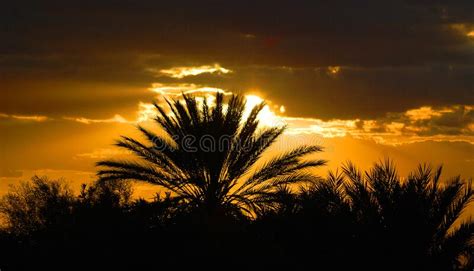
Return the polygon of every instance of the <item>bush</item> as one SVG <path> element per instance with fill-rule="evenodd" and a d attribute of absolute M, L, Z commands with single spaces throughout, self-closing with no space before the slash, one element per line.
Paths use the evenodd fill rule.
<path fill-rule="evenodd" d="M 0 212 L 5 223 L 6 231 L 16 235 L 26 235 L 64 223 L 64 219 L 72 213 L 73 204 L 75 199 L 71 190 L 62 180 L 51 180 L 46 177 L 42 177 L 34 176 L 30 182 L 24 182 L 17 186 L 13 186 L 11 191 L 6 194 L 0 201 Z"/>

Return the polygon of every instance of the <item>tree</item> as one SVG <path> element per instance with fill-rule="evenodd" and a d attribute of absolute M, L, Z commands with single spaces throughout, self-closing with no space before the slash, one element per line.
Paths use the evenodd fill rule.
<path fill-rule="evenodd" d="M 413 268 L 420 270 L 459 270 L 464 262 L 472 262 L 472 257 L 474 250 L 474 221 L 459 222 L 460 215 L 474 198 L 474 194 L 471 182 L 462 180 L 459 176 L 454 178 L 447 182 L 440 183 L 442 167 L 438 167 L 434 171 L 429 165 L 421 165 L 405 179 L 400 178 L 392 162 L 388 161 L 376 165 L 370 170 L 363 174 L 352 164 L 347 164 L 343 169 L 348 179 L 345 189 L 353 211 L 357 216 L 362 229 L 361 240 L 373 253 L 373 258 L 385 263 L 389 262 L 400 269 Z"/>
<path fill-rule="evenodd" d="M 102 208 L 114 208 L 118 209 L 131 204 L 131 200 L 133 192 L 132 185 L 128 182 L 95 182 L 90 185 L 82 184 L 80 194 L 78 198 L 81 204 L 89 207 L 94 206 L 98 206 Z"/>
<path fill-rule="evenodd" d="M 8 231 L 16 235 L 27 235 L 45 229 L 52 228 L 63 223 L 71 214 L 75 199 L 72 192 L 66 184 L 61 180 L 51 180 L 46 177 L 33 176 L 30 182 L 23 182 L 18 186 L 14 186 L 11 191 L 2 197 L 0 201 L 0 212 L 5 220 Z"/>
<path fill-rule="evenodd" d="M 97 165 L 103 167 L 98 173 L 100 180 L 105 181 L 137 180 L 155 184 L 171 192 L 175 200 L 185 203 L 190 208 L 204 211 L 208 214 L 227 213 L 244 213 L 249 215 L 259 211 L 271 200 L 280 186 L 305 182 L 315 177 L 305 170 L 323 165 L 326 161 L 318 159 L 303 161 L 302 157 L 323 150 L 318 146 L 303 146 L 287 152 L 270 160 L 257 169 L 255 165 L 262 155 L 283 132 L 286 127 L 260 127 L 258 116 L 265 103 L 253 107 L 248 116 L 244 115 L 246 101 L 243 96 L 234 95 L 225 103 L 223 93 L 216 93 L 213 106 L 206 99 L 202 100 L 183 94 L 183 102 L 179 100 L 167 101 L 171 114 L 170 116 L 160 105 L 155 104 L 158 114 L 155 120 L 162 128 L 164 135 L 157 134 L 141 126 L 137 127 L 149 142 L 145 144 L 132 138 L 124 136 L 117 142 L 117 146 L 127 149 L 139 157 L 139 161 L 121 161 L 113 160 L 101 161 Z"/>

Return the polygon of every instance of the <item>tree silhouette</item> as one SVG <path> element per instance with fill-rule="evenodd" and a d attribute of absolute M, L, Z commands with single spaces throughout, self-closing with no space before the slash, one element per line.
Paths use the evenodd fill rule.
<path fill-rule="evenodd" d="M 258 116 L 266 104 L 263 103 L 254 107 L 246 117 L 244 114 L 246 102 L 244 96 L 234 95 L 225 103 L 223 93 L 216 93 L 214 105 L 210 105 L 206 99 L 202 100 L 183 94 L 184 103 L 179 100 L 167 101 L 171 112 L 171 117 L 160 105 L 154 104 L 159 115 L 154 119 L 163 129 L 165 135 L 159 135 L 143 127 L 137 127 L 147 139 L 149 144 L 144 144 L 132 138 L 124 136 L 117 142 L 117 146 L 127 149 L 139 157 L 140 161 L 101 161 L 96 165 L 105 167 L 97 172 L 101 181 L 120 180 L 138 180 L 158 185 L 172 192 L 174 199 L 193 209 L 203 210 L 208 214 L 224 213 L 231 214 L 244 213 L 248 215 L 258 212 L 272 199 L 280 186 L 305 182 L 315 177 L 304 170 L 326 164 L 324 160 L 316 160 L 302 161 L 303 156 L 321 151 L 320 146 L 302 146 L 272 159 L 253 171 L 255 165 L 262 155 L 283 132 L 286 127 L 260 127 Z"/>
<path fill-rule="evenodd" d="M 473 221 L 459 218 L 462 211 L 473 198 L 472 184 L 457 177 L 445 182 L 440 180 L 441 168 L 434 170 L 427 166 L 421 166 L 406 178 L 401 178 L 391 162 L 377 163 L 372 169 L 363 173 L 351 164 L 345 164 L 342 173 L 329 173 L 325 179 L 320 178 L 304 186 L 296 193 L 290 185 L 279 185 L 271 190 L 271 197 L 264 200 L 256 219 L 245 216 L 220 216 L 211 221 L 206 215 L 200 224 L 201 213 L 189 215 L 189 203 L 176 201 L 170 193 L 151 201 L 131 199 L 130 182 L 102 181 L 84 187 L 79 195 L 74 195 L 62 182 L 35 177 L 4 196 L 0 201 L 0 212 L 7 223 L 5 228 L 0 228 L 0 253 L 3 257 L 0 267 L 7 270 L 55 269 L 61 270 L 85 251 L 91 254 L 77 262 L 77 269 L 108 269 L 133 268 L 148 269 L 156 267 L 155 255 L 160 255 L 160 264 L 174 266 L 185 257 L 191 266 L 220 266 L 236 262 L 255 267 L 274 267 L 291 265 L 296 268 L 311 266 L 324 270 L 346 270 L 351 269 L 376 270 L 472 270 L 474 262 Z M 242 252 L 256 257 L 241 258 Z"/>
<path fill-rule="evenodd" d="M 30 270 L 34 268 L 53 270 L 62 270 L 67 263 L 77 259 L 77 255 L 86 250 L 92 255 L 75 264 L 77 269 L 90 269 L 91 263 L 101 261 L 106 264 L 109 258 L 116 257 L 122 250 L 121 245 L 128 242 L 131 246 L 135 245 L 129 236 L 136 236 L 140 231 L 141 227 L 131 222 L 132 205 L 130 184 L 126 182 L 96 182 L 89 185 L 84 185 L 80 194 L 76 195 L 62 179 L 57 180 L 34 176 L 31 180 L 12 187 L 12 190 L 0 198 L 0 216 L 3 220 L 0 229 L 0 254 L 2 258 L 0 268 L 7 270 Z M 133 221 L 138 220 L 134 215 Z"/>
<path fill-rule="evenodd" d="M 354 212 L 365 233 L 361 235 L 361 240 L 366 243 L 367 248 L 372 246 L 373 257 L 383 262 L 392 262 L 394 266 L 401 268 L 410 268 L 436 270 L 453 270 L 460 269 L 464 262 L 471 261 L 474 250 L 474 221 L 462 222 L 458 221 L 461 214 L 473 199 L 474 194 L 471 181 L 465 182 L 458 176 L 447 182 L 440 183 L 442 167 L 438 167 L 434 171 L 429 165 L 421 165 L 405 179 L 400 178 L 392 162 L 387 161 L 382 163 L 378 163 L 369 171 L 362 174 L 351 162 L 342 167 L 349 181 L 345 184 L 345 190 Z"/>
<path fill-rule="evenodd" d="M 111 208 L 115 208 L 117 209 L 131 204 L 132 200 L 131 200 L 133 192 L 130 182 L 95 182 L 90 185 L 82 184 L 80 193 L 78 197 L 80 204 L 87 207 L 96 206 Z"/>
<path fill-rule="evenodd" d="M 27 235 L 40 230 L 52 228 L 64 223 L 66 218 L 71 214 L 75 198 L 69 187 L 61 180 L 51 180 L 46 177 L 41 177 L 35 176 L 31 178 L 31 182 L 23 182 L 16 186 L 12 187 L 12 190 L 2 197 L 0 201 L 0 213 L 6 223 L 6 230 L 15 235 Z"/>
<path fill-rule="evenodd" d="M 306 266 L 313 264 L 315 255 L 319 255 L 316 265 L 323 269 L 339 270 L 356 269 L 411 270 L 472 270 L 474 259 L 474 224 L 472 220 L 460 219 L 460 215 L 474 198 L 474 194 L 471 182 L 463 180 L 459 177 L 441 182 L 441 167 L 434 169 L 427 165 L 421 165 L 406 178 L 400 178 L 392 162 L 388 160 L 374 165 L 369 171 L 362 173 L 351 162 L 344 165 L 342 174 L 329 172 L 328 176 L 312 183 L 297 194 L 291 194 L 282 189 L 275 208 L 263 214 L 257 221 L 257 231 L 270 246 L 261 249 L 271 251 L 270 255 L 280 253 L 282 257 L 277 257 L 277 261 L 294 263 Z"/>

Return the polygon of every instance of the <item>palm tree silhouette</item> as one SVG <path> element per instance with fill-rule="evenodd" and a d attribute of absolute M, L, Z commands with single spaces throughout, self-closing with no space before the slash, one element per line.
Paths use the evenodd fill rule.
<path fill-rule="evenodd" d="M 462 180 L 459 176 L 447 182 L 440 183 L 442 167 L 438 167 L 434 170 L 428 165 L 421 165 L 405 179 L 399 177 L 396 169 L 391 161 L 378 163 L 369 171 L 363 174 L 350 162 L 342 168 L 349 181 L 345 185 L 346 194 L 355 214 L 367 235 L 361 237 L 367 248 L 371 246 L 366 236 L 372 236 L 372 248 L 382 254 L 374 257 L 382 262 L 391 262 L 400 269 L 413 268 L 420 270 L 458 270 L 464 265 L 462 261 L 471 261 L 474 253 L 474 224 L 472 220 L 465 222 L 459 222 L 460 215 L 474 198 L 474 193 L 471 182 Z"/>
<path fill-rule="evenodd" d="M 190 208 L 196 208 L 212 214 L 218 212 L 252 215 L 264 208 L 268 202 L 272 200 L 279 188 L 284 185 L 303 183 L 315 177 L 306 170 L 326 164 L 323 159 L 302 160 L 303 156 L 322 151 L 320 146 L 302 146 L 287 152 L 270 160 L 257 169 L 256 163 L 270 146 L 283 132 L 286 127 L 260 127 L 258 116 L 266 104 L 262 103 L 252 108 L 248 116 L 244 115 L 246 100 L 242 95 L 232 95 L 226 104 L 223 93 L 217 93 L 214 97 L 216 102 L 211 106 L 207 99 L 201 100 L 195 97 L 183 94 L 183 102 L 179 100 L 167 101 L 171 112 L 170 116 L 159 104 L 154 104 L 158 113 L 155 120 L 163 129 L 165 135 L 159 135 L 143 127 L 137 127 L 147 139 L 149 144 L 144 144 L 132 138 L 123 136 L 116 145 L 131 151 L 139 157 L 140 161 L 102 161 L 96 164 L 104 168 L 98 171 L 99 180 L 136 180 L 155 184 L 171 192 L 175 200 L 182 202 Z"/>

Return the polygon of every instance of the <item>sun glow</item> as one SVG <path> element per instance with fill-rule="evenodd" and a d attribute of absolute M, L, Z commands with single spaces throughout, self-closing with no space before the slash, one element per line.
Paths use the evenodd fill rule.
<path fill-rule="evenodd" d="M 285 125 L 283 118 L 277 115 L 272 111 L 268 105 L 265 105 L 263 109 L 259 112 L 258 119 L 261 125 L 269 127 L 276 127 Z M 258 105 L 265 101 L 264 100 L 264 99 L 256 95 L 245 95 L 246 101 L 245 109 L 244 113 L 244 117 L 248 116 L 253 108 Z"/>
<path fill-rule="evenodd" d="M 277 127 L 285 125 L 285 122 L 283 117 L 277 115 L 271 108 L 267 103 L 260 112 L 258 118 L 260 125 L 268 127 Z M 153 105 L 153 104 L 146 103 L 140 102 L 139 107 L 138 113 L 137 122 L 145 122 L 150 120 L 156 117 L 157 113 Z M 245 95 L 246 102 L 245 107 L 243 114 L 244 119 L 248 118 L 253 108 L 258 105 L 265 101 L 264 99 L 256 95 Z M 205 91 L 199 90 L 198 92 L 203 96 L 197 96 L 196 98 L 199 104 L 205 100 L 209 106 L 215 106 L 215 96 L 208 94 L 212 91 Z M 284 113 L 286 111 L 284 106 L 277 107 L 280 113 Z M 177 96 L 182 95 L 173 93 L 171 96 Z M 188 90 L 185 94 L 190 94 L 187 92 L 193 92 L 192 90 Z M 226 110 L 226 106 L 224 106 L 224 110 Z M 165 94 L 162 91 L 161 94 Z"/>
<path fill-rule="evenodd" d="M 340 66 L 329 66 L 327 69 L 329 75 L 335 76 L 340 72 L 341 68 Z"/>

